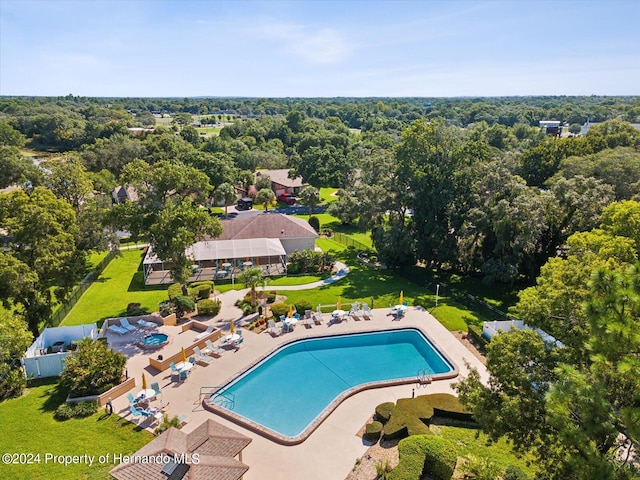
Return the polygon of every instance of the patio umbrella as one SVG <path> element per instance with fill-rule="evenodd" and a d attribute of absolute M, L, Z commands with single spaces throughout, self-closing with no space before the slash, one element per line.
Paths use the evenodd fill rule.
<path fill-rule="evenodd" d="M 402 304 L 403 302 L 404 297 L 403 296 L 403 290 L 402 292 L 401 290 L 400 295 L 399 303 Z"/>
<path fill-rule="evenodd" d="M 183 346 L 181 351 L 182 355 L 182 362 L 186 362 L 186 354 Z"/>
<path fill-rule="evenodd" d="M 147 382 L 145 374 L 143 372 L 142 377 L 142 389 L 145 390 L 147 389 Z"/>
<path fill-rule="evenodd" d="M 233 321 L 231 321 L 230 324 L 230 333 L 233 335 L 235 332 L 235 325 Z"/>
<path fill-rule="evenodd" d="M 288 316 L 289 318 L 293 317 L 293 305 L 290 305 L 289 312 L 288 311 Z"/>
<path fill-rule="evenodd" d="M 342 309 L 342 305 L 341 298 L 339 295 L 336 308 L 337 310 L 341 310 Z"/>

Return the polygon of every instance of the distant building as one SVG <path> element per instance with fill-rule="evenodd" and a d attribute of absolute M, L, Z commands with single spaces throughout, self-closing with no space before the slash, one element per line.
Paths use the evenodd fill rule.
<path fill-rule="evenodd" d="M 542 120 L 539 123 L 541 129 L 546 135 L 555 136 L 560 136 L 562 132 L 562 127 L 560 121 Z"/>
<path fill-rule="evenodd" d="M 271 188 L 277 196 L 281 194 L 296 195 L 309 184 L 304 182 L 301 176 L 292 179 L 288 177 L 289 169 L 274 169 L 272 170 L 259 170 L 255 175 L 256 179 L 262 176 L 268 176 L 271 180 Z"/>
<path fill-rule="evenodd" d="M 119 204 L 128 201 L 134 202 L 138 201 L 138 195 L 135 189 L 131 186 L 123 187 L 125 186 L 116 186 L 112 191 L 112 197 L 113 203 Z"/>

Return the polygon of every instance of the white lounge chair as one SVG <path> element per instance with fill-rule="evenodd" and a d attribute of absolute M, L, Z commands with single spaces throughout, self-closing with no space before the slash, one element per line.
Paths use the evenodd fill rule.
<path fill-rule="evenodd" d="M 205 341 L 206 346 L 209 353 L 219 357 L 224 351 L 224 350 L 214 345 L 212 341 L 210 339 Z"/>
<path fill-rule="evenodd" d="M 212 358 L 207 355 L 203 354 L 199 347 L 195 346 L 197 347 L 194 347 L 194 356 L 196 361 L 205 362 L 203 363 L 209 364 L 212 359 Z"/>
<path fill-rule="evenodd" d="M 116 333 L 120 335 L 123 335 L 129 333 L 129 331 L 117 325 L 109 325 L 108 328 L 111 331 Z"/>
<path fill-rule="evenodd" d="M 215 327 L 212 325 L 210 325 L 206 330 L 198 334 L 195 338 L 196 341 L 201 339 L 213 332 L 213 331 Z"/>
<path fill-rule="evenodd" d="M 361 314 L 360 310 L 351 310 L 349 314 L 354 320 L 359 321 L 363 319 L 362 312 Z"/>
<path fill-rule="evenodd" d="M 282 334 L 282 328 L 276 325 L 274 320 L 273 319 L 269 319 L 268 321 L 269 331 L 272 336 L 278 336 Z"/>
<path fill-rule="evenodd" d="M 316 325 L 321 325 L 324 321 L 324 320 L 321 313 L 317 312 L 315 312 L 312 316 L 314 321 Z"/>
<path fill-rule="evenodd" d="M 362 315 L 365 320 L 371 320 L 373 316 L 373 314 L 368 304 L 364 303 L 362 305 Z"/>
<path fill-rule="evenodd" d="M 140 318 L 137 322 L 138 325 L 142 328 L 157 328 L 158 326 L 155 322 L 151 322 L 141 319 Z"/>
<path fill-rule="evenodd" d="M 131 332 L 137 330 L 137 328 L 129 323 L 128 320 L 128 318 L 124 317 L 120 319 L 120 323 L 121 327 Z"/>

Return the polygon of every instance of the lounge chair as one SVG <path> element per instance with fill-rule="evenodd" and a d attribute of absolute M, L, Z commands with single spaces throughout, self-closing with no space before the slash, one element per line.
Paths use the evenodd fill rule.
<path fill-rule="evenodd" d="M 224 350 L 214 345 L 212 341 L 209 339 L 205 341 L 207 348 L 210 352 L 210 354 L 212 354 L 219 357 L 224 351 Z"/>
<path fill-rule="evenodd" d="M 364 303 L 362 305 L 362 315 L 365 320 L 371 320 L 373 316 L 373 314 L 370 308 L 369 308 L 368 304 Z"/>
<path fill-rule="evenodd" d="M 312 328 L 314 324 L 314 321 L 312 317 L 310 316 L 307 318 L 306 316 L 302 323 L 306 326 L 304 327 Z"/>
<path fill-rule="evenodd" d="M 203 354 L 199 347 L 195 346 L 194 349 L 195 360 L 209 364 L 212 359 L 212 358 L 207 355 Z"/>
<path fill-rule="evenodd" d="M 363 319 L 361 312 L 358 310 L 351 310 L 349 314 L 354 320 L 359 321 Z"/>
<path fill-rule="evenodd" d="M 282 334 L 282 328 L 277 326 L 274 321 L 273 319 L 269 319 L 268 322 L 269 329 L 269 333 L 273 336 L 278 336 Z"/>
<path fill-rule="evenodd" d="M 215 327 L 213 325 L 209 325 L 207 329 L 204 331 L 198 334 L 195 338 L 196 341 L 199 340 L 212 333 Z"/>
<path fill-rule="evenodd" d="M 120 319 L 120 325 L 125 329 L 131 332 L 132 332 L 138 329 L 137 328 L 129 323 L 127 318 L 125 317 L 124 317 Z"/>
<path fill-rule="evenodd" d="M 312 317 L 316 325 L 321 325 L 324 321 L 324 320 L 321 313 L 317 312 L 316 312 L 314 313 L 313 313 Z"/>
<path fill-rule="evenodd" d="M 111 331 L 116 333 L 120 335 L 123 335 L 129 333 L 129 331 L 117 325 L 109 325 L 108 328 Z"/>
<path fill-rule="evenodd" d="M 188 414 L 182 414 L 178 417 L 178 422 L 180 427 L 181 426 L 189 422 L 190 418 Z"/>
<path fill-rule="evenodd" d="M 141 319 L 137 321 L 137 324 L 142 328 L 157 328 L 158 326 L 155 322 L 151 322 Z"/>

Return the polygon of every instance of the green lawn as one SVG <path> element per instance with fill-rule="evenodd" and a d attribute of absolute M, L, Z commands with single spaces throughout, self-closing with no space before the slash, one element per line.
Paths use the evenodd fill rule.
<path fill-rule="evenodd" d="M 491 445 L 487 445 L 487 436 L 478 429 L 435 425 L 430 427 L 437 431 L 439 435 L 455 443 L 460 457 L 465 457 L 471 454 L 482 459 L 487 458 L 492 462 L 500 466 L 503 471 L 510 465 L 514 465 L 519 467 L 532 478 L 535 472 L 527 463 L 533 457 L 527 456 L 520 458 L 515 455 L 510 445 L 503 439 Z M 459 471 L 460 467 L 456 470 Z"/>
<path fill-rule="evenodd" d="M 333 195 L 337 190 L 336 188 L 330 187 L 321 187 L 320 190 L 321 203 L 329 203 L 337 200 L 339 196 Z"/>
<path fill-rule="evenodd" d="M 21 453 L 40 454 L 40 463 L 28 465 L 2 465 L 0 478 L 13 480 L 62 479 L 109 479 L 108 471 L 115 466 L 112 459 L 113 454 L 130 455 L 152 439 L 152 435 L 117 415 L 105 416 L 103 410 L 88 418 L 58 421 L 53 418 L 54 411 L 64 400 L 65 396 L 57 390 L 56 379 L 29 389 L 27 393 L 21 397 L 0 403 L 0 423 L 2 430 L 0 437 L 0 451 L 4 453 Z M 96 459 L 90 468 L 85 464 L 72 464 L 67 466 L 45 462 L 45 453 L 56 455 L 95 455 Z M 111 454 L 110 462 L 96 466 L 98 456 Z"/>
<path fill-rule="evenodd" d="M 122 256 L 114 258 L 94 284 L 85 293 L 63 321 L 61 325 L 65 326 L 96 322 L 106 318 L 123 316 L 126 312 L 126 308 L 129 303 L 139 303 L 150 312 L 157 311 L 159 302 L 167 299 L 166 286 L 152 287 L 145 287 L 143 273 L 141 269 L 142 250 L 135 249 L 122 251 Z"/>

